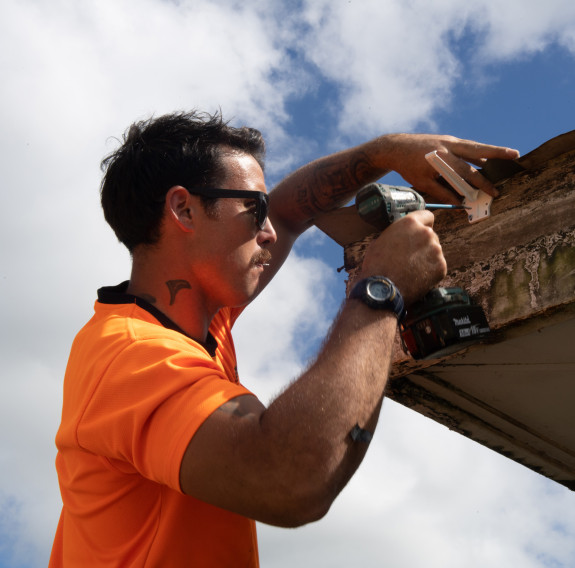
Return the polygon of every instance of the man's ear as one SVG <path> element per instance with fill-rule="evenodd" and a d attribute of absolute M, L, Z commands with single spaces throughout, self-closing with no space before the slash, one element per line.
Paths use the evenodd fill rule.
<path fill-rule="evenodd" d="M 187 232 L 194 230 L 194 223 L 196 214 L 197 200 L 194 200 L 187 190 L 181 186 L 173 186 L 167 191 L 165 202 L 166 212 L 167 216 L 183 230 Z"/>

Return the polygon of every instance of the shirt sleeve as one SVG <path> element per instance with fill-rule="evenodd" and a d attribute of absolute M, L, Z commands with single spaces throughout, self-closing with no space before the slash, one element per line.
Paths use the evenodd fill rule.
<path fill-rule="evenodd" d="M 191 438 L 207 417 L 224 403 L 238 396 L 251 393 L 238 383 L 231 382 L 222 369 L 203 349 L 186 340 L 159 338 L 135 341 L 120 352 L 111 363 L 91 396 L 78 425 L 78 443 L 83 449 L 109 458 L 112 462 L 119 460 L 145 477 L 179 491 L 179 474 L 181 461 Z"/>

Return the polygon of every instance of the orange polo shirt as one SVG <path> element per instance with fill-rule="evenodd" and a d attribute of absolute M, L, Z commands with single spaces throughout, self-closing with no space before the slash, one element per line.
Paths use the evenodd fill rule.
<path fill-rule="evenodd" d="M 206 418 L 226 401 L 250 392 L 239 384 L 231 328 L 240 310 L 223 309 L 215 317 L 210 328 L 210 345 L 202 345 L 187 336 L 172 322 L 146 302 L 124 293 L 126 283 L 117 287 L 100 289 L 93 317 L 77 336 L 73 344 L 65 376 L 62 420 L 56 439 L 58 451 L 56 462 L 63 507 L 53 546 L 50 567 L 217 567 L 258 567 L 255 522 L 182 494 L 179 483 L 180 464 L 190 439 Z"/>

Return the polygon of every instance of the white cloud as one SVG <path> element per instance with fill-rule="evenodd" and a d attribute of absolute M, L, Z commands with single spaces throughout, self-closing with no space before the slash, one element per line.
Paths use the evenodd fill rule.
<path fill-rule="evenodd" d="M 469 81 L 473 74 L 498 62 L 524 58 L 555 43 L 574 52 L 575 6 L 570 0 L 552 0 L 548 2 L 513 0 L 507 2 L 484 0 L 469 3 L 463 0 L 443 0 L 439 1 L 415 0 L 409 2 L 369 0 L 358 2 L 319 0 L 306 0 L 302 17 L 312 30 L 299 44 L 300 50 L 322 75 L 335 84 L 339 91 L 338 125 L 340 133 L 365 139 L 383 132 L 435 128 L 433 119 L 438 110 L 448 108 L 453 90 L 458 84 Z M 460 59 L 454 46 L 461 46 L 470 53 L 468 61 Z"/>
<path fill-rule="evenodd" d="M 363 1 L 360 9 L 356 3 L 309 0 L 304 16 L 315 29 L 306 41 L 306 55 L 326 77 L 341 86 L 341 113 L 339 123 L 340 129 L 349 134 L 362 133 L 366 136 L 384 131 L 409 129 L 424 121 L 438 106 L 442 107 L 449 100 L 449 89 L 458 74 L 459 67 L 446 42 L 445 35 L 458 17 L 443 20 L 437 16 L 435 4 L 416 2 L 405 3 L 396 1 L 382 3 L 375 0 Z"/>
<path fill-rule="evenodd" d="M 575 54 L 572 41 L 575 30 L 575 5 L 567 0 L 551 0 L 544 2 L 536 0 L 513 0 L 505 2 L 494 0 L 486 0 L 480 3 L 475 3 L 468 24 L 470 28 L 482 31 L 482 36 L 477 60 L 487 64 L 497 61 L 508 61 L 515 58 L 526 58 L 529 54 L 543 50 L 551 44 L 556 43 L 567 48 Z"/>
<path fill-rule="evenodd" d="M 18 351 L 3 354 L 3 375 L 0 384 L 0 427 L 1 437 L 0 466 L 2 485 L 0 493 L 0 551 L 4 547 L 15 560 L 20 560 L 24 566 L 46 565 L 46 554 L 50 549 L 61 506 L 54 463 L 55 455 L 54 437 L 59 422 L 61 398 L 61 376 L 56 366 L 44 363 L 35 356 L 30 342 L 11 346 Z"/>

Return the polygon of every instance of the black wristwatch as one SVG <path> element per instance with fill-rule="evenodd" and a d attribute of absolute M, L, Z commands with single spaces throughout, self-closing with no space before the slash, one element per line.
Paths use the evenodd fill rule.
<path fill-rule="evenodd" d="M 389 310 L 395 313 L 400 323 L 405 316 L 406 312 L 403 299 L 400 293 L 395 286 L 389 279 L 382 276 L 373 276 L 361 280 L 354 285 L 349 297 L 351 299 L 359 299 L 372 309 Z"/>

